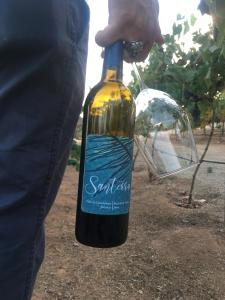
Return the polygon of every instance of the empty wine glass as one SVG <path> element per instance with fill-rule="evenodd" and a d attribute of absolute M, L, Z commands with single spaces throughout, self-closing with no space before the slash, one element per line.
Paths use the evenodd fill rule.
<path fill-rule="evenodd" d="M 187 169 L 196 165 L 199 161 L 196 147 L 190 123 L 187 114 L 182 107 L 180 107 L 174 99 L 168 94 L 158 90 L 148 88 L 143 81 L 136 65 L 134 63 L 134 70 L 141 90 L 136 99 L 136 114 L 135 141 L 137 146 L 144 159 L 154 174 L 160 177 L 164 177 Z"/>

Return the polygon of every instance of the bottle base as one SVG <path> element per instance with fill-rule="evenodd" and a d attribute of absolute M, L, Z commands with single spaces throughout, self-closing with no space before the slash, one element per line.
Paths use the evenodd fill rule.
<path fill-rule="evenodd" d="M 76 239 L 79 243 L 89 247 L 96 248 L 112 248 L 117 247 L 123 245 L 126 241 L 127 239 L 119 241 L 113 242 L 101 243 L 94 241 L 89 240 L 85 240 L 81 238 L 76 234 Z"/>

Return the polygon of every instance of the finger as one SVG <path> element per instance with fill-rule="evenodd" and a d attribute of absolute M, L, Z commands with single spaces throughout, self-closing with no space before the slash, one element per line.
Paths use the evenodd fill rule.
<path fill-rule="evenodd" d="M 163 35 L 162 37 L 161 30 L 159 24 L 159 22 L 156 26 L 155 31 L 155 42 L 160 45 L 162 45 L 164 42 Z"/>
<path fill-rule="evenodd" d="M 161 35 L 157 35 L 155 39 L 155 42 L 160 45 L 164 44 L 164 39 L 162 35 L 160 34 Z"/>
<path fill-rule="evenodd" d="M 120 34 L 121 30 L 118 29 L 118 25 L 114 24 L 112 25 L 108 25 L 103 31 L 99 31 L 96 35 L 95 40 L 98 45 L 102 47 L 105 47 L 110 45 L 117 41 L 121 38 Z"/>
<path fill-rule="evenodd" d="M 136 62 L 141 62 L 145 60 L 148 56 L 151 49 L 153 45 L 153 42 L 151 41 L 145 44 L 143 49 L 136 57 L 132 57 L 129 53 L 128 51 L 124 51 L 124 60 L 129 63 Z"/>
<path fill-rule="evenodd" d="M 126 61 L 128 63 L 132 63 L 133 62 L 133 58 L 131 58 L 130 53 L 129 55 L 128 51 L 125 50 L 124 53 L 123 57 L 124 61 Z"/>

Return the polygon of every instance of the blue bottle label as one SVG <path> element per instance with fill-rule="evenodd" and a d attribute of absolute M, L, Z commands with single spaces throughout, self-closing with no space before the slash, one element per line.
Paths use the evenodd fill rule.
<path fill-rule="evenodd" d="M 83 185 L 82 200 L 81 208 L 83 212 L 100 215 L 117 215 L 129 213 L 131 187 L 132 169 L 133 145 L 133 139 L 126 137 L 118 137 L 94 135 L 88 135 L 86 141 Z"/>

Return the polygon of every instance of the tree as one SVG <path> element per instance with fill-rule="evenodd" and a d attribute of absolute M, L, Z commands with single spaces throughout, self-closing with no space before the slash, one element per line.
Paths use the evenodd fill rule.
<path fill-rule="evenodd" d="M 208 124 L 210 119 L 206 120 L 204 116 L 206 111 L 210 110 L 212 102 L 218 91 L 222 91 L 225 85 L 225 60 L 221 54 L 221 47 L 215 45 L 213 37 L 212 30 L 203 35 L 200 31 L 193 33 L 193 47 L 186 52 L 182 49 L 182 45 L 179 41 L 182 32 L 186 32 L 187 21 L 182 22 L 174 25 L 172 35 L 165 35 L 165 44 L 162 46 L 155 46 L 152 50 L 149 57 L 149 61 L 145 67 L 141 70 L 144 75 L 144 80 L 149 87 L 162 90 L 172 95 L 180 105 L 184 105 L 191 117 L 194 126 L 199 126 L 200 122 Z M 130 84 L 130 88 L 136 96 L 139 91 L 137 82 L 134 76 L 134 80 Z M 191 20 L 190 23 L 189 28 L 191 25 Z"/>
<path fill-rule="evenodd" d="M 206 34 L 202 34 L 200 30 L 193 34 L 193 46 L 188 51 L 184 51 L 184 47 L 180 41 L 180 36 L 186 34 L 195 21 L 195 18 L 192 16 L 191 20 L 184 20 L 181 16 L 177 16 L 177 23 L 173 25 L 173 31 L 171 35 L 165 35 L 165 44 L 161 46 L 155 46 L 151 52 L 149 57 L 149 61 L 142 70 L 144 79 L 146 83 L 149 87 L 162 90 L 172 95 L 177 102 L 185 107 L 191 117 L 193 126 L 204 126 L 211 123 L 211 129 L 205 150 L 196 169 L 194 174 L 190 192 L 189 203 L 191 203 L 193 190 L 196 176 L 200 167 L 203 162 L 212 138 L 214 130 L 214 125 L 216 116 L 222 123 L 224 119 L 223 114 L 217 106 L 223 107 L 222 97 L 218 98 L 218 94 L 224 90 L 225 86 L 225 57 L 224 44 L 216 43 L 213 36 L 213 31 L 211 28 Z M 134 78 L 129 86 L 135 95 L 138 91 L 136 79 Z"/>
<path fill-rule="evenodd" d="M 224 46 L 225 38 L 225 4 L 224 0 L 201 0 L 200 5 L 199 3 L 199 8 L 203 15 L 204 13 L 208 14 L 212 16 L 214 27 L 214 36 L 215 40 L 220 47 L 221 45 L 222 50 L 221 54 L 225 57 L 225 44 Z"/>
<path fill-rule="evenodd" d="M 225 130 L 225 93 L 219 93 L 217 98 L 217 102 L 216 117 L 218 120 L 218 121 L 222 123 L 221 130 L 221 136 L 224 136 Z"/>

